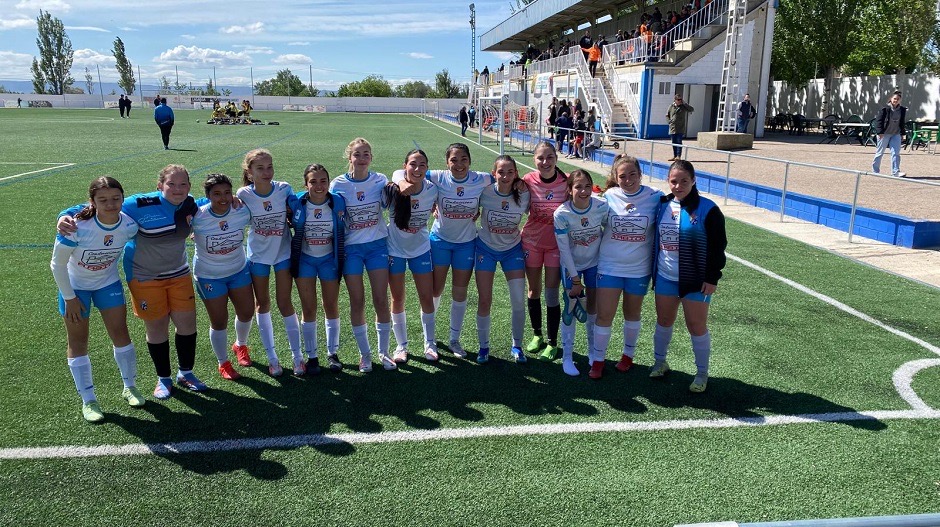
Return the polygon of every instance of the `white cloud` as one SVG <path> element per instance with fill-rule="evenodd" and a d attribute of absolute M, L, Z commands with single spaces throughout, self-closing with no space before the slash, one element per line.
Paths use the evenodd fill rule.
<path fill-rule="evenodd" d="M 288 42 L 287 45 L 290 46 L 309 46 L 311 42 L 305 41 L 295 41 L 293 42 Z"/>
<path fill-rule="evenodd" d="M 246 26 L 233 25 L 233 26 L 220 28 L 219 31 L 226 34 L 254 34 L 261 33 L 264 29 L 264 22 L 257 22 Z"/>
<path fill-rule="evenodd" d="M 135 32 L 140 31 L 139 29 L 125 26 L 126 27 L 119 27 L 118 29 L 122 31 Z"/>
<path fill-rule="evenodd" d="M 103 54 L 91 49 L 79 49 L 74 51 L 73 56 L 73 63 L 76 65 L 93 65 L 97 64 L 101 65 L 105 64 L 110 65 L 116 62 L 112 54 Z"/>
<path fill-rule="evenodd" d="M 182 34 L 181 37 L 187 40 L 192 40 L 196 39 L 196 36 L 188 34 Z"/>
<path fill-rule="evenodd" d="M 45 11 L 56 12 L 67 12 L 72 9 L 69 4 L 60 0 L 22 0 L 14 6 L 16 9 L 36 12 L 41 9 Z"/>
<path fill-rule="evenodd" d="M 65 29 L 71 31 L 85 31 L 102 32 L 109 33 L 110 31 L 106 29 L 101 28 L 92 26 L 64 26 Z"/>
<path fill-rule="evenodd" d="M 32 78 L 30 70 L 31 64 L 33 59 L 32 55 L 7 51 L 0 51 L 0 71 L 3 71 L 4 77 L 13 80 L 28 80 Z"/>
<path fill-rule="evenodd" d="M 246 67 L 251 65 L 251 59 L 248 53 L 217 50 L 209 48 L 201 48 L 194 46 L 187 46 L 179 45 L 160 54 L 154 61 L 160 63 L 180 65 L 193 65 L 227 67 Z"/>
<path fill-rule="evenodd" d="M 275 64 L 308 64 L 312 63 L 312 59 L 308 56 L 301 54 L 284 54 L 286 55 L 281 55 L 273 59 L 271 62 Z"/>
<path fill-rule="evenodd" d="M 410 58 L 417 59 L 431 59 L 434 57 L 433 56 L 426 53 L 420 52 L 411 52 L 411 53 L 404 54 Z"/>
<path fill-rule="evenodd" d="M 23 28 L 35 26 L 35 20 L 30 18 L 17 18 L 13 19 L 0 19 L 0 30 L 7 30 Z"/>
<path fill-rule="evenodd" d="M 244 53 L 253 54 L 268 54 L 266 55 L 274 54 L 274 50 L 270 47 L 264 46 L 247 45 L 241 44 L 237 44 L 232 46 L 234 47 L 242 49 Z"/>

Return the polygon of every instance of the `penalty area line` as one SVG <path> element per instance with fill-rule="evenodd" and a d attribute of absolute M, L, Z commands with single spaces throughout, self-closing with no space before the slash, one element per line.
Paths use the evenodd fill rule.
<path fill-rule="evenodd" d="M 457 428 L 370 433 L 317 434 L 191 442 L 88 446 L 68 446 L 0 449 L 0 460 L 31 460 L 152 455 L 162 456 L 222 452 L 244 450 L 287 449 L 336 445 L 380 444 L 541 435 L 559 435 L 613 432 L 648 432 L 670 430 L 715 429 L 861 421 L 940 419 L 940 410 L 922 410 L 839 412 L 812 414 L 760 416 L 737 418 L 635 422 L 574 423 Z"/>
<path fill-rule="evenodd" d="M 4 181 L 42 172 L 64 168 L 70 167 L 75 165 L 75 163 L 62 163 L 55 166 L 45 168 L 27 172 L 22 173 L 0 178 L 0 181 Z"/>

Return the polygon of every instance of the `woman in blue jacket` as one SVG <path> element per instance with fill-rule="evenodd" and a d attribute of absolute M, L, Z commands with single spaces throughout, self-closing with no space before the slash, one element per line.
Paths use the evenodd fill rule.
<path fill-rule="evenodd" d="M 651 378 L 661 378 L 670 370 L 666 357 L 679 307 L 682 306 L 687 328 L 690 332 L 697 373 L 689 388 L 693 392 L 704 392 L 707 384 L 711 345 L 707 322 L 709 304 L 726 262 L 724 251 L 727 244 L 724 216 L 714 202 L 699 195 L 695 183 L 694 165 L 681 159 L 671 164 L 667 180 L 671 193 L 665 197 L 657 214 L 656 244 L 657 252 L 653 260 L 653 275 L 657 321 L 654 336 L 654 364 L 650 373 Z"/>

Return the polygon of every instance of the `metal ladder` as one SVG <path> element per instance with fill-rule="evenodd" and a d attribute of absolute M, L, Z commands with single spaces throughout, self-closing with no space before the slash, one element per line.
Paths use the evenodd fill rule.
<path fill-rule="evenodd" d="M 716 130 L 721 131 L 734 131 L 736 124 L 736 109 L 739 95 L 739 77 L 738 62 L 741 55 L 740 44 L 742 40 L 747 8 L 747 0 L 730 0 L 728 6 L 728 18 L 722 72 L 722 82 L 720 87 L 717 123 Z"/>

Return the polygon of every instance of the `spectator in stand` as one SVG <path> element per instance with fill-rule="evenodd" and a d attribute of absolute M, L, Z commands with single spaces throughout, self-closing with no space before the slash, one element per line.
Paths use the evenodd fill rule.
<path fill-rule="evenodd" d="M 568 136 L 570 128 L 573 128 L 573 121 L 568 115 L 567 111 L 561 111 L 556 121 L 556 151 L 563 151 L 565 142 Z"/>
<path fill-rule="evenodd" d="M 586 119 L 586 129 L 590 132 L 595 131 L 596 123 L 596 111 L 593 107 L 589 109 L 587 118 Z"/>
<path fill-rule="evenodd" d="M 554 129 L 558 115 L 558 101 L 556 97 L 553 97 L 549 109 L 548 126 L 549 124 L 549 135 L 554 135 Z"/>
<path fill-rule="evenodd" d="M 588 55 L 589 66 L 589 70 L 592 78 L 596 76 L 596 70 L 602 54 L 601 51 L 600 43 L 596 42 L 593 46 L 586 50 L 582 47 L 582 51 L 587 51 Z"/>
<path fill-rule="evenodd" d="M 660 7 L 655 7 L 653 12 L 650 18 L 651 18 L 651 22 L 654 24 L 661 23 L 662 21 L 662 14 L 659 8 Z"/>
<path fill-rule="evenodd" d="M 622 42 L 628 39 L 628 37 L 623 33 L 625 32 L 621 29 L 617 31 L 617 33 L 615 39 L 616 42 Z"/>
<path fill-rule="evenodd" d="M 749 120 L 756 116 L 756 112 L 750 100 L 749 94 L 745 94 L 743 99 L 738 105 L 736 117 L 736 132 L 741 133 L 747 133 L 747 131 Z"/>
<path fill-rule="evenodd" d="M 489 84 L 489 73 L 488 66 L 485 66 L 480 75 L 482 82 L 485 86 Z"/>
<path fill-rule="evenodd" d="M 582 49 L 584 56 L 585 60 L 588 60 L 588 54 L 587 50 L 591 48 L 593 44 L 593 40 L 591 38 L 589 31 L 585 31 L 584 35 L 580 38 L 579 44 Z"/>

